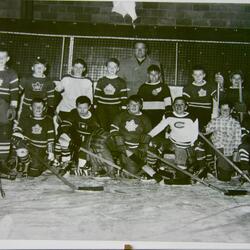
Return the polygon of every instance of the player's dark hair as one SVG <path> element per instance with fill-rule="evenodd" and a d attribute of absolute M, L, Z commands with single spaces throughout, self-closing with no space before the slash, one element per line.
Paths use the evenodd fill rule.
<path fill-rule="evenodd" d="M 205 74 L 206 72 L 206 70 L 204 66 L 199 64 L 195 65 L 192 67 L 192 72 L 196 70 L 202 70 Z"/>
<path fill-rule="evenodd" d="M 183 96 L 178 96 L 180 97 L 176 97 L 173 102 L 174 105 L 176 101 L 180 100 L 184 101 L 185 105 L 187 105 L 187 102 L 185 97 Z"/>
<path fill-rule="evenodd" d="M 147 73 L 149 73 L 153 71 L 155 71 L 159 73 L 161 73 L 161 70 L 159 66 L 157 65 L 150 65 L 147 69 Z"/>
<path fill-rule="evenodd" d="M 79 64 L 83 65 L 84 69 L 85 69 L 82 74 L 83 77 L 87 72 L 87 66 L 86 62 L 82 59 L 80 58 L 78 58 L 73 61 L 72 66 L 76 65 L 74 64 Z"/>
<path fill-rule="evenodd" d="M 38 56 L 34 61 L 32 65 L 33 66 L 37 64 L 43 64 L 46 68 L 48 66 L 47 61 L 45 59 Z"/>
<path fill-rule="evenodd" d="M 229 76 L 229 77 L 231 80 L 233 76 L 237 74 L 241 76 L 242 80 L 244 80 L 244 75 L 242 71 L 240 70 L 236 70 L 232 72 L 231 72 Z"/>
<path fill-rule="evenodd" d="M 41 98 L 33 98 L 31 104 L 32 105 L 35 103 L 42 103 L 44 107 L 45 105 L 46 107 L 46 102 Z"/>
<path fill-rule="evenodd" d="M 78 104 L 82 104 L 87 103 L 90 107 L 91 103 L 91 100 L 86 96 L 79 96 L 76 100 L 76 106 L 80 105 Z"/>
<path fill-rule="evenodd" d="M 114 58 L 110 58 L 106 61 L 105 65 L 108 66 L 108 63 L 112 62 L 115 63 L 119 68 L 120 63 L 118 59 Z"/>
<path fill-rule="evenodd" d="M 230 109 L 232 109 L 234 105 L 233 104 L 230 100 L 226 99 L 224 100 L 222 100 L 219 104 L 219 108 L 220 108 L 224 105 L 228 105 Z"/>
<path fill-rule="evenodd" d="M 137 95 L 131 95 L 128 99 L 127 103 L 130 103 L 128 102 L 133 101 L 140 104 L 141 106 L 143 103 L 143 101 L 141 97 Z"/>

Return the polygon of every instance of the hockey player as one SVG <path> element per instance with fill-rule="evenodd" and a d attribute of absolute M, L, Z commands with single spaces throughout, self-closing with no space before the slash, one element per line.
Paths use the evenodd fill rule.
<path fill-rule="evenodd" d="M 111 126 L 110 132 L 113 138 L 115 145 L 114 154 L 118 157 L 123 168 L 133 173 L 137 173 L 141 170 L 139 166 L 130 162 L 128 158 L 130 152 L 134 153 L 134 151 L 143 162 L 146 155 L 150 138 L 147 134 L 151 129 L 151 123 L 148 117 L 144 115 L 141 111 L 142 105 L 142 100 L 138 95 L 133 95 L 128 98 L 127 110 L 122 112 L 116 116 Z"/>
<path fill-rule="evenodd" d="M 85 76 L 87 72 L 87 65 L 84 60 L 80 59 L 77 59 L 73 62 L 71 74 L 64 76 L 61 81 L 55 81 L 56 86 L 55 89 L 57 92 L 61 93 L 62 97 L 62 98 L 57 108 L 58 117 L 59 119 L 59 123 L 64 120 L 68 118 L 68 116 L 71 111 L 71 110 L 75 108 L 75 103 L 76 99 L 80 96 L 87 96 L 91 101 L 92 103 L 93 99 L 93 85 L 91 80 Z"/>
<path fill-rule="evenodd" d="M 171 108 L 171 96 L 170 91 L 167 85 L 162 83 L 161 80 L 161 71 L 159 66 L 155 65 L 150 65 L 147 70 L 149 81 L 141 85 L 137 94 L 143 99 L 143 113 L 144 113 L 150 118 L 152 125 L 152 126 L 156 126 L 160 121 L 167 108 L 169 112 Z"/>
<path fill-rule="evenodd" d="M 76 100 L 76 108 L 71 111 L 67 118 L 62 123 L 59 128 L 58 140 L 57 144 L 61 147 L 62 152 L 61 159 L 62 164 L 61 167 L 61 174 L 65 174 L 70 167 L 72 160 L 76 161 L 77 165 L 74 173 L 77 175 L 87 175 L 87 170 L 88 166 L 86 165 L 87 161 L 85 153 L 79 150 L 81 146 L 85 147 L 87 140 L 90 135 L 95 129 L 99 128 L 99 124 L 97 122 L 95 117 L 90 111 L 91 105 L 91 101 L 88 97 L 84 96 L 79 96 Z M 59 160 L 60 156 L 57 152 L 56 158 Z"/>
<path fill-rule="evenodd" d="M 241 127 L 238 121 L 231 117 L 232 108 L 229 102 L 220 102 L 220 116 L 217 118 L 210 121 L 206 127 L 206 133 L 212 133 L 211 139 L 215 147 L 223 152 L 223 154 L 231 160 L 233 159 L 233 154 L 238 151 L 238 148 L 241 143 Z M 232 167 L 221 157 L 218 157 L 217 165 L 218 175 L 218 179 L 224 181 L 230 181 L 232 175 L 234 171 Z"/>
<path fill-rule="evenodd" d="M 8 51 L 4 49 L 0 49 L 0 171 L 1 173 L 1 168 L 6 167 L 10 152 L 10 145 L 13 123 L 14 118 L 15 119 L 16 115 L 16 111 L 18 104 L 18 78 L 16 72 L 8 67 L 7 64 L 10 59 Z"/>
<path fill-rule="evenodd" d="M 187 99 L 189 108 L 188 108 L 190 113 L 195 113 L 199 121 L 199 126 L 201 130 L 206 126 L 209 121 L 210 121 L 212 112 L 212 106 L 213 102 L 212 97 L 215 93 L 216 92 L 216 88 L 215 84 L 210 84 L 205 80 L 206 74 L 204 68 L 201 66 L 197 66 L 193 68 L 192 78 L 193 76 L 194 81 L 183 88 L 183 94 Z"/>
<path fill-rule="evenodd" d="M 242 131 L 242 135 L 241 140 L 242 138 L 242 143 L 239 147 L 240 165 L 242 170 L 247 170 L 250 175 L 250 106 L 248 106 L 248 110 L 247 113 L 244 118 L 241 125 Z"/>
<path fill-rule="evenodd" d="M 32 75 L 28 77 L 21 78 L 19 87 L 21 92 L 23 95 L 19 110 L 18 119 L 23 116 L 28 117 L 30 116 L 31 112 L 30 106 L 33 99 L 38 98 L 42 99 L 47 103 L 48 114 L 53 116 L 54 110 L 54 85 L 52 81 L 45 75 L 47 68 L 47 64 L 45 60 L 38 57 L 35 61 L 32 66 Z"/>
<path fill-rule="evenodd" d="M 149 136 L 154 137 L 162 131 L 167 128 L 169 128 L 170 132 L 166 134 L 166 139 L 162 143 L 163 150 L 169 149 L 175 152 L 175 162 L 177 166 L 181 168 L 186 170 L 188 167 L 188 160 L 193 163 L 194 153 L 193 148 L 194 144 L 197 139 L 198 135 L 198 119 L 187 111 L 187 105 L 186 101 L 184 97 L 177 97 L 174 101 L 172 106 L 173 108 L 173 112 L 169 114 L 164 116 L 160 123 L 149 132 Z M 184 184 L 187 180 L 181 173 L 176 173 L 176 183 L 179 182 Z"/>
<path fill-rule="evenodd" d="M 35 177 L 41 175 L 46 168 L 41 164 L 46 158 L 50 161 L 54 160 L 54 128 L 52 119 L 48 116 L 44 115 L 46 108 L 44 100 L 36 98 L 32 100 L 31 105 L 32 114 L 28 117 L 23 116 L 17 123 L 14 127 L 13 142 L 20 165 L 19 171 L 22 172 L 23 176 L 31 176 Z"/>
<path fill-rule="evenodd" d="M 94 100 L 94 104 L 96 108 L 96 114 L 102 128 L 109 131 L 111 123 L 116 115 L 122 110 L 120 109 L 126 109 L 127 93 L 127 89 L 126 82 L 121 78 L 116 75 L 119 70 L 119 61 L 114 58 L 109 58 L 106 63 L 106 72 L 107 70 L 106 76 L 98 80 L 95 90 Z"/>
<path fill-rule="evenodd" d="M 243 71 L 238 70 L 237 71 L 233 71 L 230 75 L 230 84 L 229 88 L 226 89 L 226 94 L 222 100 L 226 101 L 230 101 L 233 105 L 233 111 L 232 115 L 237 119 L 241 121 L 242 121 L 240 117 L 241 116 L 246 113 L 246 108 L 250 103 L 249 98 L 250 100 L 250 97 L 249 90 L 243 85 L 244 81 L 244 76 L 242 72 Z"/>

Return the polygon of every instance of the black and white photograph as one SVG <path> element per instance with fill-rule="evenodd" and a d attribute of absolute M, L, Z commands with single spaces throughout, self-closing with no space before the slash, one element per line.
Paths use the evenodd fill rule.
<path fill-rule="evenodd" d="M 118 249 L 123 250 L 154 249 L 250 249 L 250 1 L 114 1 L 0 0 L 0 249 Z"/>

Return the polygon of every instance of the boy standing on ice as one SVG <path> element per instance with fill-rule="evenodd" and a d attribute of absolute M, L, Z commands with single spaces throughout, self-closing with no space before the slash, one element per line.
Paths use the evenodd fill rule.
<path fill-rule="evenodd" d="M 234 152 L 237 152 L 238 148 L 241 143 L 241 128 L 240 123 L 231 116 L 231 112 L 232 110 L 229 102 L 220 102 L 220 116 L 217 118 L 210 121 L 206 127 L 206 133 L 212 133 L 211 139 L 215 147 L 223 152 L 223 154 L 231 160 L 232 160 Z M 218 157 L 217 165 L 218 175 L 218 179 L 224 181 L 230 181 L 232 175 L 234 171 L 230 165 L 222 158 Z"/>
<path fill-rule="evenodd" d="M 47 69 L 47 64 L 44 60 L 39 57 L 35 60 L 35 61 L 32 66 L 32 70 L 33 72 L 31 76 L 22 78 L 21 79 L 19 86 L 20 89 L 22 94 L 23 94 L 23 98 L 19 109 L 19 115 L 18 119 L 23 116 L 25 117 L 29 117 L 31 113 L 31 111 L 30 107 L 33 99 L 36 98 L 40 98 L 44 100 L 47 104 L 48 113 L 52 115 L 53 117 L 54 107 L 54 85 L 52 81 L 46 77 L 45 73 Z"/>
<path fill-rule="evenodd" d="M 157 125 L 160 121 L 167 108 L 171 108 L 171 96 L 170 91 L 167 85 L 162 83 L 161 80 L 161 71 L 159 66 L 157 65 L 150 65 L 147 70 L 149 81 L 144 83 L 141 85 L 137 94 L 143 99 L 143 111 L 150 119 L 153 126 Z"/>
<path fill-rule="evenodd" d="M 127 93 L 127 87 L 126 83 L 122 78 L 118 77 L 117 73 L 119 70 L 119 61 L 115 58 L 111 58 L 107 60 L 106 65 L 107 75 L 98 80 L 97 85 L 95 89 L 94 102 L 95 107 L 96 105 L 96 116 L 97 116 L 101 126 L 103 128 L 107 131 L 109 131 L 112 122 L 115 116 L 119 114 L 122 109 L 126 109 Z"/>
<path fill-rule="evenodd" d="M 4 49 L 0 49 L 0 172 L 2 167 L 6 167 L 9 159 L 11 146 L 10 144 L 11 138 L 12 133 L 13 121 L 16 117 L 16 111 L 18 104 L 18 96 L 19 98 L 18 89 L 18 78 L 16 72 L 8 67 L 7 68 L 7 64 L 10 59 L 8 51 Z"/>
<path fill-rule="evenodd" d="M 61 81 L 55 81 L 56 86 L 55 89 L 57 92 L 61 93 L 62 97 L 62 99 L 59 104 L 57 108 L 58 115 L 59 119 L 59 123 L 68 118 L 69 114 L 70 114 L 71 110 L 75 108 L 75 104 L 76 100 L 79 96 L 87 96 L 91 101 L 92 103 L 93 99 L 93 86 L 92 82 L 89 78 L 85 77 L 87 70 L 87 65 L 84 60 L 80 59 L 76 59 L 73 63 L 72 67 L 72 71 L 71 74 L 64 76 Z"/>

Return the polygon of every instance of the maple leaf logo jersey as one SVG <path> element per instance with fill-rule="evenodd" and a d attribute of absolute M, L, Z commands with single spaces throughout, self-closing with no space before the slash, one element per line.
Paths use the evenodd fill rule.
<path fill-rule="evenodd" d="M 36 125 L 32 127 L 32 134 L 41 134 L 42 132 L 42 127 L 38 124 L 36 124 Z"/>
<path fill-rule="evenodd" d="M 108 84 L 104 89 L 104 93 L 107 95 L 114 95 L 114 94 L 116 90 L 116 89 L 112 84 Z"/>
<path fill-rule="evenodd" d="M 201 88 L 198 92 L 198 95 L 201 97 L 203 97 L 207 95 L 207 91 Z"/>
<path fill-rule="evenodd" d="M 43 84 L 39 82 L 34 82 L 36 83 L 32 83 L 32 87 L 33 91 L 42 91 L 43 87 Z"/>
<path fill-rule="evenodd" d="M 125 129 L 126 127 L 127 131 L 132 132 L 132 131 L 136 131 L 137 126 L 138 128 L 138 124 L 136 124 L 134 120 L 129 120 L 131 121 L 126 121 Z"/>

